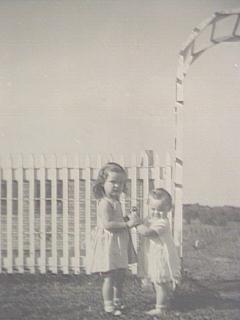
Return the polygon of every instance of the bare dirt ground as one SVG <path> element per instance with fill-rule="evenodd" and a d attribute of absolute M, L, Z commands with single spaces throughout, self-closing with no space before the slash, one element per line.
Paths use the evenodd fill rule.
<path fill-rule="evenodd" d="M 185 274 L 181 285 L 176 292 L 170 308 L 160 318 L 167 320 L 240 320 L 240 226 L 214 227 L 198 225 L 185 226 L 184 233 L 184 264 Z M 12 275 L 0 274 L 0 320 L 28 320 L 32 319 L 47 320 L 92 320 L 107 319 L 102 309 L 101 288 L 101 279 L 96 277 L 69 275 L 44 275 L 16 274 Z M 144 291 L 141 287 L 138 279 L 132 276 L 128 276 L 125 287 L 127 309 L 121 319 L 137 320 L 150 319 L 143 313 L 154 305 L 154 291 Z M 195 240 L 199 240 L 199 246 L 195 246 Z"/>

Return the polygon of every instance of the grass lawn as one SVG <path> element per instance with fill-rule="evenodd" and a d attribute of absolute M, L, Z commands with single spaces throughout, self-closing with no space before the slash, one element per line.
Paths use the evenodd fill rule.
<path fill-rule="evenodd" d="M 240 320 L 240 226 L 224 227 L 215 227 L 193 225 L 184 227 L 184 266 L 186 274 L 181 285 L 176 292 L 171 307 L 161 318 L 171 320 L 189 320 L 193 319 L 214 320 Z M 69 275 L 44 275 L 16 274 L 12 275 L 0 274 L 0 320 L 28 320 L 32 319 L 57 320 L 83 320 L 106 319 L 102 309 L 101 286 L 101 279 L 96 277 Z M 128 276 L 125 287 L 127 308 L 125 315 L 121 316 L 121 319 L 137 320 L 150 319 L 143 313 L 154 305 L 154 293 L 150 291 L 143 291 L 137 279 L 132 276 Z M 200 246 L 196 249 L 193 245 L 195 240 L 200 240 Z"/>

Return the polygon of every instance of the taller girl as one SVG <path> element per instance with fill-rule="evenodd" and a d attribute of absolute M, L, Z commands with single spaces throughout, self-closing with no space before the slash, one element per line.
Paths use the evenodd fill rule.
<path fill-rule="evenodd" d="M 93 255 L 90 267 L 90 273 L 100 273 L 103 278 L 102 292 L 104 303 L 104 308 L 105 312 L 115 315 L 120 315 L 123 308 L 122 297 L 123 282 L 128 264 L 129 228 L 133 227 L 139 223 L 133 216 L 128 222 L 124 221 L 121 205 L 119 200 L 121 193 L 126 191 L 126 182 L 127 176 L 125 170 L 119 165 L 113 162 L 109 162 L 104 167 L 100 169 L 96 183 L 93 189 L 96 198 L 99 199 L 98 208 L 97 230 L 93 248 Z"/>

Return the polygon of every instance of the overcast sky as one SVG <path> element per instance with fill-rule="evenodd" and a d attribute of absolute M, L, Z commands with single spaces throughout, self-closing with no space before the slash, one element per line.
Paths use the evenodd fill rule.
<path fill-rule="evenodd" d="M 107 0 L 72 1 L 0 0 L 0 136 L 1 154 L 15 153 L 80 154 L 88 153 L 94 157 L 98 153 L 130 156 L 145 149 L 154 149 L 163 160 L 167 151 L 172 152 L 174 132 L 173 109 L 175 94 L 175 78 L 177 66 L 177 55 L 182 44 L 187 38 L 193 28 L 216 11 L 223 9 L 240 8 L 240 0 L 215 1 L 211 0 L 168 0 Z M 185 85 L 184 158 L 184 201 L 212 205 L 240 205 L 240 151 L 239 147 L 240 93 L 239 87 L 240 75 L 240 42 L 218 45 L 209 50 L 191 66 Z M 228 22 L 220 29 L 228 34 Z"/>

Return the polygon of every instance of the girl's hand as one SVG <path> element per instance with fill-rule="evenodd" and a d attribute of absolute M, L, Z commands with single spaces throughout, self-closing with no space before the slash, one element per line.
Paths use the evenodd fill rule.
<path fill-rule="evenodd" d="M 130 217 L 129 222 L 128 220 L 127 224 L 129 228 L 135 227 L 141 223 L 141 221 L 139 217 L 137 216 L 133 217 Z"/>
<path fill-rule="evenodd" d="M 143 224 L 141 224 L 137 226 L 137 230 L 140 234 L 144 235 L 142 234 L 146 234 L 145 233 L 149 228 Z"/>
<path fill-rule="evenodd" d="M 132 207 L 131 211 L 130 212 L 130 216 L 129 214 L 128 219 L 130 220 L 126 221 L 129 228 L 135 227 L 141 223 L 141 221 L 137 214 L 137 209 L 136 207 Z"/>
<path fill-rule="evenodd" d="M 130 212 L 129 218 L 132 219 L 138 219 L 139 217 L 137 209 L 137 207 L 132 207 L 132 208 Z"/>
<path fill-rule="evenodd" d="M 134 215 L 132 216 L 137 215 L 138 215 L 138 211 L 137 207 L 134 206 L 132 207 L 130 213 L 131 211 L 131 215 Z"/>

